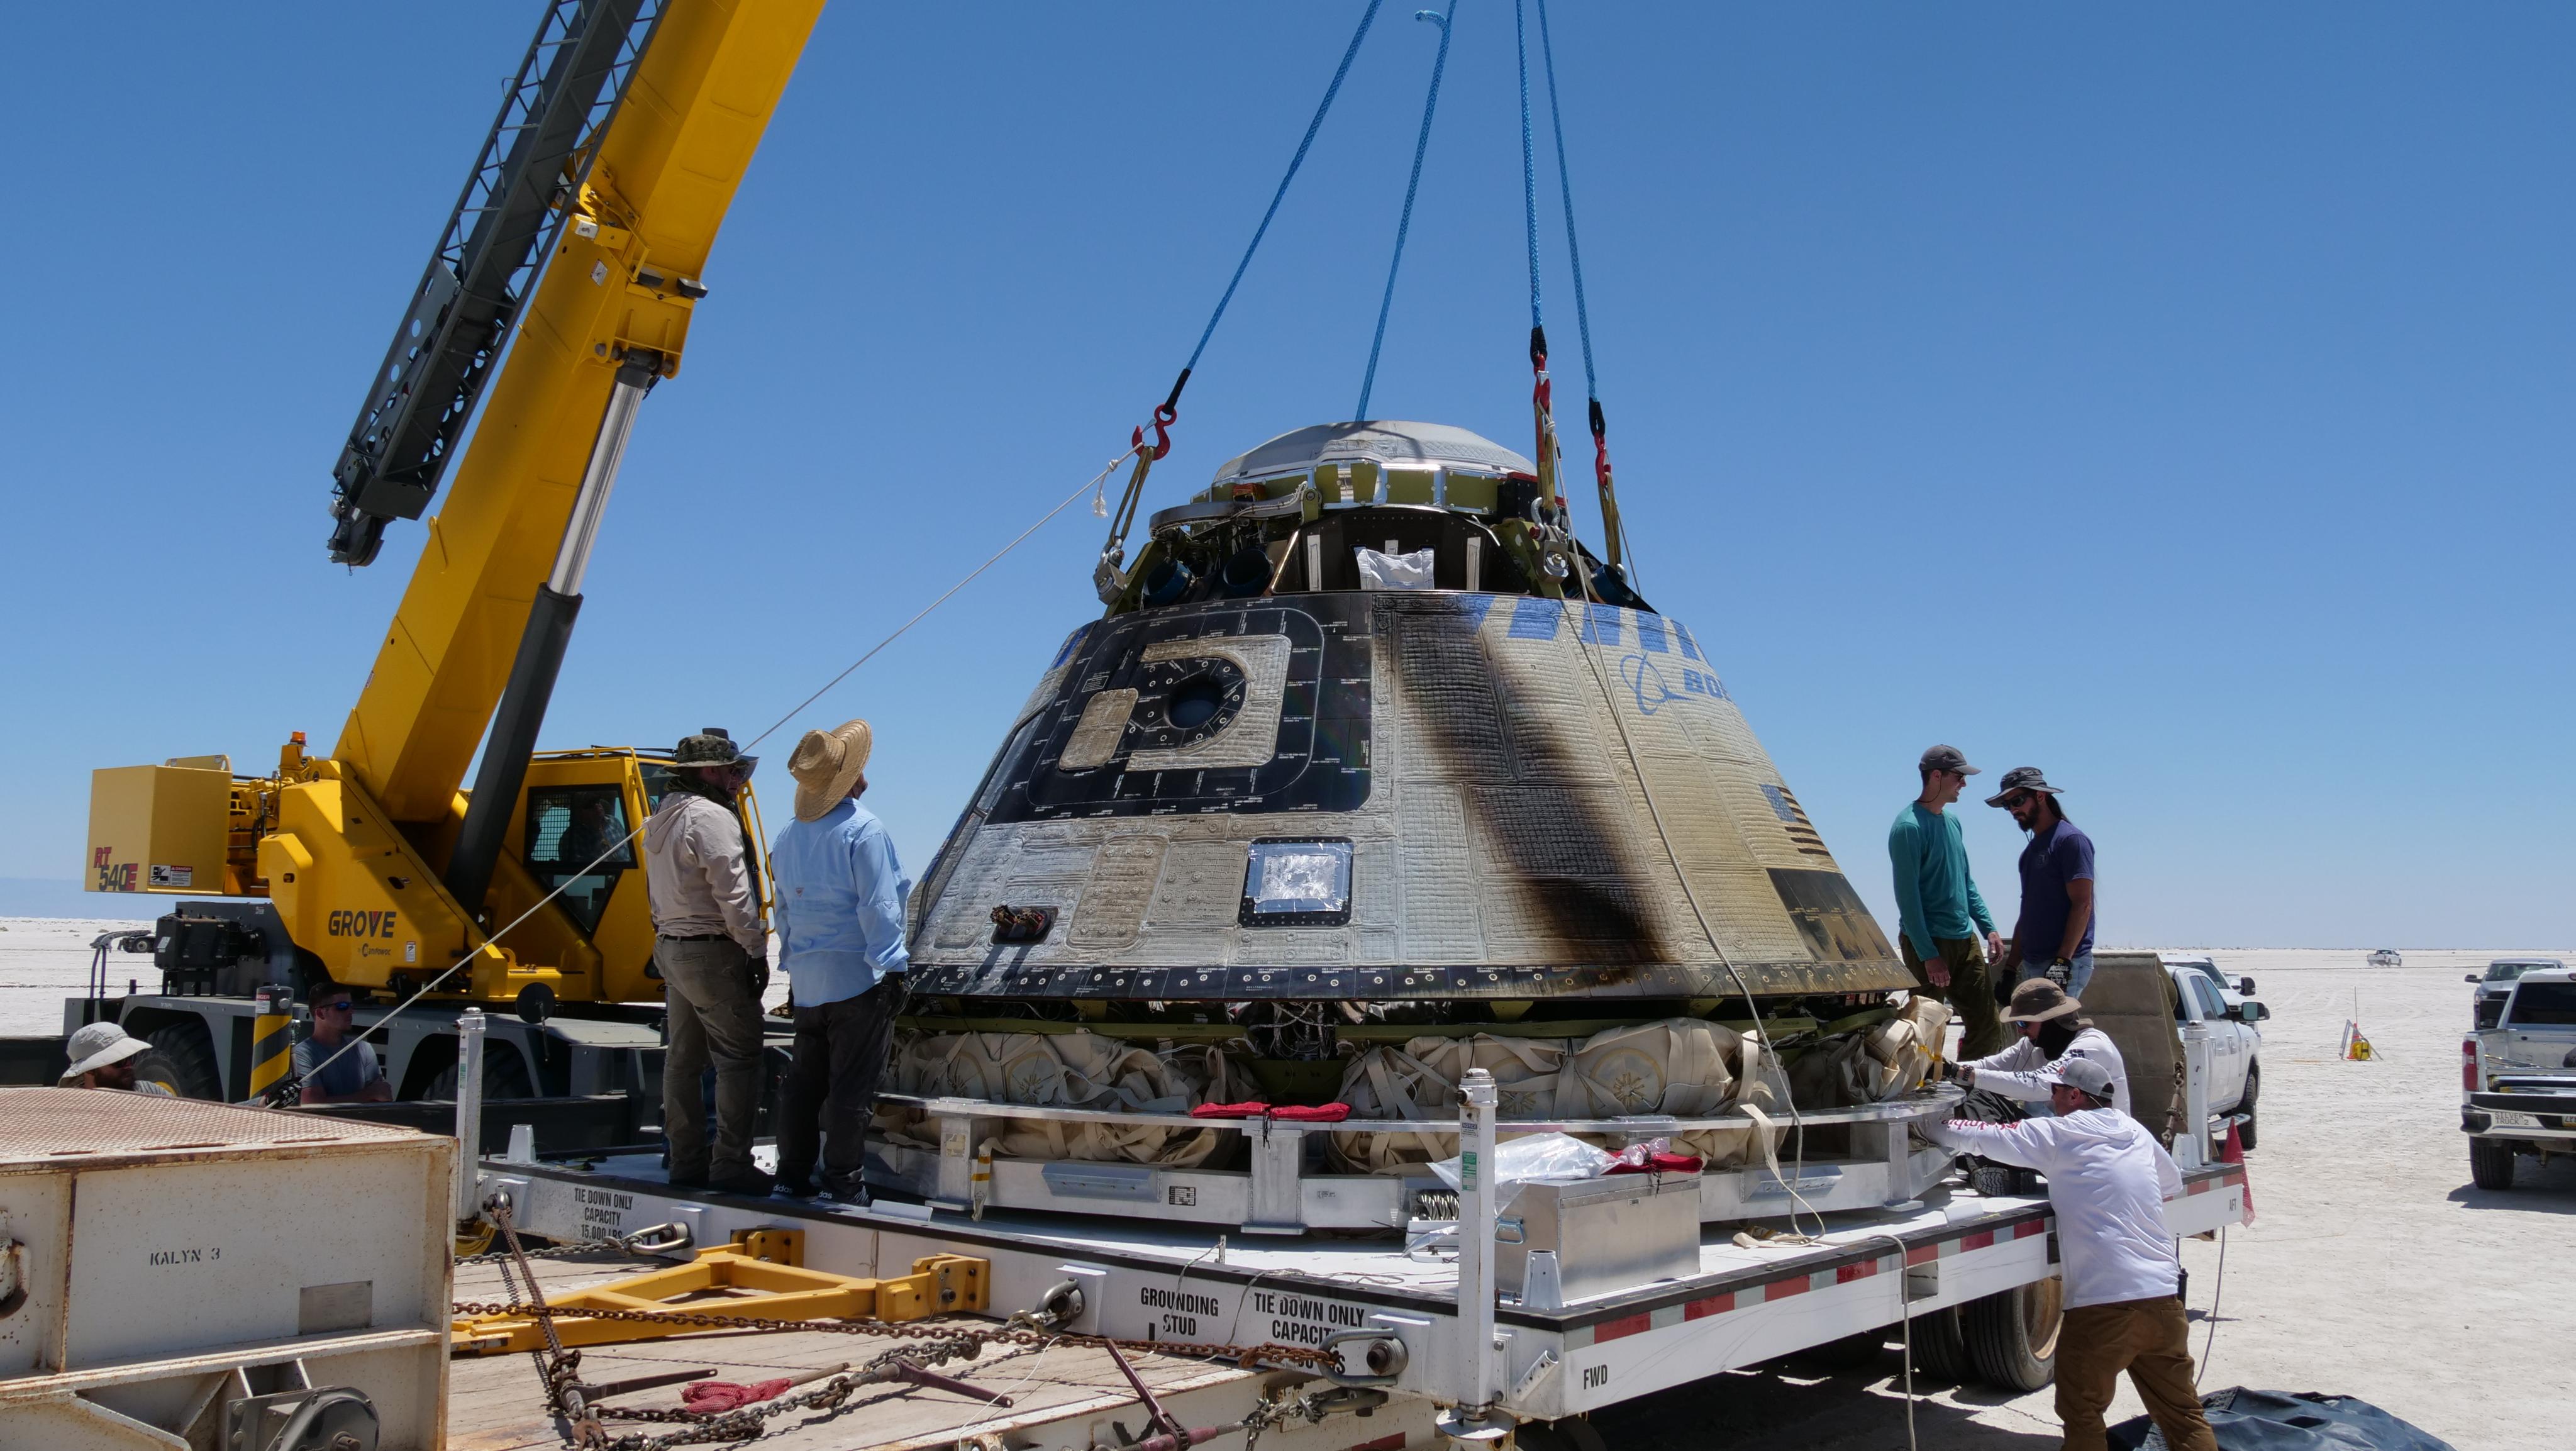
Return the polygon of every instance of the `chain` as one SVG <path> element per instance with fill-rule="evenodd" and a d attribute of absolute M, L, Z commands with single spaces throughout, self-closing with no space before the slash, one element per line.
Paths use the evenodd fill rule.
<path fill-rule="evenodd" d="M 909 1324 L 787 1319 L 712 1314 L 685 1310 L 647 1311 L 602 1308 L 557 1311 L 570 1319 L 621 1321 L 712 1330 L 804 1331 L 923 1340 L 965 1338 L 979 1344 L 1107 1346 L 1113 1339 L 1010 1326 L 962 1331 L 954 1322 Z M 1122 1339 L 1113 1341 L 1123 1349 L 1184 1357 L 1230 1360 L 1247 1369 L 1262 1365 L 1309 1368 L 1323 1373 L 1341 1369 L 1338 1357 L 1317 1348 L 1267 1342 L 1251 1346 Z M 455 1315 L 536 1318 L 538 1307 L 524 1303 L 458 1301 L 451 1305 Z"/>
<path fill-rule="evenodd" d="M 548 1345 L 533 1354 L 547 1403 L 567 1443 L 593 1451 L 656 1451 L 684 1445 L 750 1439 L 763 1433 L 765 1419 L 799 1409 L 834 1408 L 861 1387 L 901 1378 L 898 1360 L 916 1358 L 934 1364 L 978 1356 L 987 1345 L 1005 1344 L 1042 1350 L 1053 1345 L 1117 1347 L 1174 1356 L 1231 1361 L 1246 1370 L 1264 1366 L 1330 1372 L 1341 1369 L 1338 1356 L 1320 1349 L 1269 1342 L 1251 1346 L 1127 1340 L 1061 1333 L 1033 1314 L 1015 1315 L 1001 1327 L 971 1330 L 952 1322 L 897 1324 L 725 1315 L 677 1309 L 652 1311 L 587 1308 L 562 1312 L 568 1318 L 722 1330 L 870 1335 L 908 1342 L 882 1352 L 859 1369 L 836 1376 L 810 1391 L 719 1412 L 587 1406 L 578 1390 L 580 1351 L 565 1349 L 555 1329 L 557 1308 L 545 1302 L 529 1260 L 600 1248 L 600 1242 L 525 1251 L 505 1202 L 487 1205 L 508 1249 L 458 1263 L 499 1261 L 506 1291 L 529 1298 L 505 1302 L 453 1301 L 452 1312 L 460 1316 L 534 1318 Z M 610 1438 L 599 1423 L 601 1416 L 686 1427 L 658 1437 L 636 1433 Z"/>
<path fill-rule="evenodd" d="M 506 1248 L 455 1259 L 453 1263 L 458 1267 L 497 1263 L 509 1263 L 515 1259 L 536 1260 L 564 1259 L 611 1249 L 632 1258 L 642 1258 L 615 1238 L 561 1244 L 525 1250 L 523 1255 L 515 1256 Z"/>

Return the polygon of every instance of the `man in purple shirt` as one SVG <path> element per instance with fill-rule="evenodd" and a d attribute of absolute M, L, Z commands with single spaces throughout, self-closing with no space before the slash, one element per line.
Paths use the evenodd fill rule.
<path fill-rule="evenodd" d="M 2003 968 L 2003 981 L 2014 982 L 2045 975 L 2079 999 L 2094 970 L 2095 853 L 2089 837 L 2066 818 L 2058 802 L 2059 789 L 2047 782 L 2040 768 L 2025 766 L 2008 771 L 1986 804 L 2008 810 L 2031 838 L 2018 862 L 2022 889 L 2019 921 Z"/>

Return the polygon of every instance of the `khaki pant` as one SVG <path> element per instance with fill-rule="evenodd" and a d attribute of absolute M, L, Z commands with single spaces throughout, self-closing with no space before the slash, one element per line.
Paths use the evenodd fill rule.
<path fill-rule="evenodd" d="M 2065 1311 L 2056 1357 L 2056 1408 L 2063 1424 L 2066 1451 L 2100 1451 L 2107 1447 L 2105 1413 L 2114 1396 L 2120 1372 L 2125 1369 L 2171 1451 L 2218 1451 L 2193 1383 L 2194 1368 L 2187 1347 L 2187 1323 L 2183 1303 L 2172 1295 L 2147 1299 L 2086 1306 Z"/>
<path fill-rule="evenodd" d="M 662 937 L 656 941 L 655 961 L 665 981 L 668 1030 L 663 1075 L 663 1113 L 673 1183 L 718 1181 L 743 1175 L 754 1167 L 750 1156 L 759 1102 L 763 1039 L 760 1007 L 753 987 L 750 957 L 739 944 L 727 939 L 687 941 Z M 701 1080 L 712 1056 L 716 1077 L 716 1134 L 711 1155 L 704 1124 Z"/>
<path fill-rule="evenodd" d="M 1951 981 L 1946 987 L 1933 984 L 1909 937 L 1898 933 L 1902 961 L 1915 977 L 1918 991 L 1950 1004 L 1964 1027 L 1961 1060 L 1979 1059 L 2001 1052 L 2009 1043 L 1992 991 L 1992 981 L 1982 943 L 1977 939 L 1934 939 L 1942 960 L 1948 965 Z"/>

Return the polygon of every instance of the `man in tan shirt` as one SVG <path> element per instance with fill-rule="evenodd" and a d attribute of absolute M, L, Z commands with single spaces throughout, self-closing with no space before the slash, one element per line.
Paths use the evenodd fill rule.
<path fill-rule="evenodd" d="M 741 756 L 726 732 L 712 728 L 682 740 L 673 755 L 673 780 L 643 832 L 648 895 L 656 939 L 654 959 L 665 983 L 668 1027 L 663 1079 L 663 1108 L 671 1183 L 753 1195 L 768 1195 L 773 1183 L 749 1158 L 759 1099 L 763 1041 L 759 995 L 767 975 L 767 928 L 760 915 L 734 798 L 751 777 L 757 759 Z M 716 1130 L 711 1152 L 704 1126 L 700 1084 L 711 1057 L 716 1075 Z"/>

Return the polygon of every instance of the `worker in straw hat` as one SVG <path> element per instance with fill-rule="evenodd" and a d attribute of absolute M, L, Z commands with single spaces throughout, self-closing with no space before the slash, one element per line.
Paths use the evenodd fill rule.
<path fill-rule="evenodd" d="M 59 1081 L 59 1087 L 125 1090 L 168 1097 L 174 1096 L 168 1087 L 158 1082 L 137 1079 L 136 1060 L 150 1049 L 150 1043 L 127 1034 L 119 1024 L 101 1021 L 85 1025 L 70 1035 L 66 1044 L 67 1066 Z"/>
<path fill-rule="evenodd" d="M 909 890 L 890 835 L 876 816 L 859 804 L 873 741 L 867 721 L 853 720 L 831 730 L 807 731 L 788 761 L 796 786 L 793 822 L 780 833 L 772 853 L 783 967 L 791 981 L 795 1034 L 792 1065 L 783 1086 L 778 1133 L 778 1180 L 781 1191 L 801 1197 L 822 1193 L 856 1205 L 868 1202 L 860 1174 L 876 1088 L 890 1050 L 893 1027 L 907 1000 L 905 910 Z"/>
<path fill-rule="evenodd" d="M 2081 1013 L 2082 1002 L 2048 977 L 2030 977 L 2017 984 L 2004 1021 L 2018 1036 L 2002 1053 L 1943 1066 L 1945 1078 L 2036 1107 L 2050 1103 L 2056 1081 L 2052 1073 L 2069 1061 L 2083 1059 L 2101 1065 L 2110 1077 L 2114 1106 L 2123 1113 L 2132 1111 L 2123 1058 L 2111 1038 Z"/>

